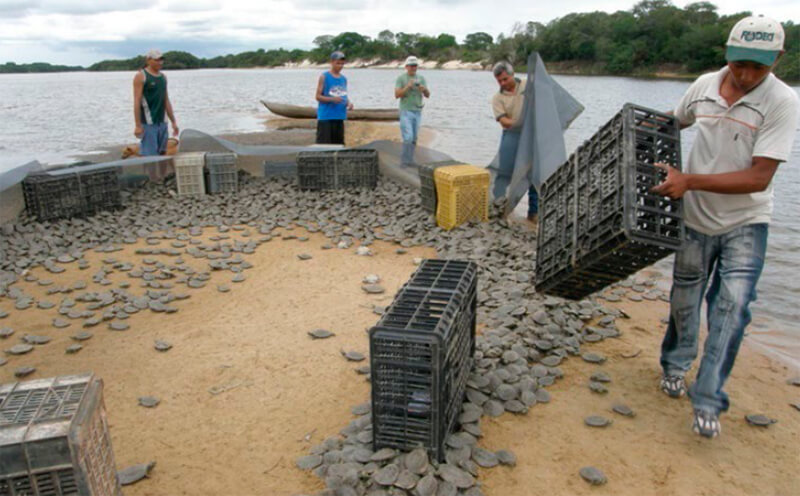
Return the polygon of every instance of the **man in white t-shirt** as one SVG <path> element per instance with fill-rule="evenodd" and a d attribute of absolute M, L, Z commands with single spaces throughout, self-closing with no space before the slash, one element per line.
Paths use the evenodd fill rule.
<path fill-rule="evenodd" d="M 668 172 L 667 179 L 653 191 L 674 198 L 684 198 L 686 243 L 675 259 L 669 324 L 662 344 L 661 363 L 663 370 L 661 389 L 671 397 L 681 397 L 687 392 L 685 376 L 697 355 L 701 303 L 705 294 L 707 303 L 708 334 L 696 380 L 688 390 L 694 409 L 693 431 L 710 439 L 720 434 L 719 414 L 729 408 L 729 398 L 722 389 L 731 371 L 746 328 L 751 319 L 749 304 L 756 299 L 756 284 L 763 268 L 772 203 L 772 179 L 780 163 L 788 160 L 796 131 L 800 105 L 797 93 L 770 73 L 783 53 L 784 31 L 777 21 L 763 17 L 747 17 L 738 22 L 731 31 L 726 48 L 727 65 L 717 72 L 701 76 L 689 88 L 674 111 L 682 127 L 697 125 L 697 134 L 684 171 L 663 166 Z"/>

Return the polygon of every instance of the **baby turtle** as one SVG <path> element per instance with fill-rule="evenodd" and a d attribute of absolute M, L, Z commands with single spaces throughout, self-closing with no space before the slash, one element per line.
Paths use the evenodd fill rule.
<path fill-rule="evenodd" d="M 9 313 L 3 310 L 0 310 L 0 319 L 2 319 L 8 317 Z"/>
<path fill-rule="evenodd" d="M 593 381 L 589 381 L 589 389 L 593 392 L 600 394 L 604 394 L 608 393 L 608 388 L 607 390 L 606 386 L 601 383 Z"/>
<path fill-rule="evenodd" d="M 68 346 L 65 351 L 66 354 L 74 354 L 78 352 L 83 349 L 83 346 L 79 344 L 73 344 L 69 346 Z"/>
<path fill-rule="evenodd" d="M 796 376 L 798 377 L 794 377 L 787 380 L 787 384 L 795 386 L 800 386 L 800 376 Z"/>
<path fill-rule="evenodd" d="M 364 415 L 370 412 L 371 408 L 371 402 L 366 402 L 352 407 L 351 410 L 352 413 L 359 416 Z"/>
<path fill-rule="evenodd" d="M 153 461 L 147 463 L 135 465 L 118 471 L 119 480 L 121 485 L 129 485 L 139 481 L 144 478 L 149 476 L 150 471 L 152 470 L 156 463 Z"/>
<path fill-rule="evenodd" d="M 515 466 L 517 462 L 516 455 L 512 451 L 508 450 L 499 450 L 495 452 L 497 457 L 500 464 L 508 466 Z"/>
<path fill-rule="evenodd" d="M 60 318 L 53 318 L 52 323 L 53 327 L 61 329 L 61 328 L 65 328 L 70 326 L 71 324 L 70 322 Z"/>
<path fill-rule="evenodd" d="M 4 339 L 9 337 L 14 334 L 14 330 L 9 327 L 3 327 L 5 328 L 0 328 L 0 338 Z"/>
<path fill-rule="evenodd" d="M 28 353 L 34 349 L 33 345 L 29 344 L 17 344 L 6 350 L 6 353 L 12 355 L 22 355 Z"/>
<path fill-rule="evenodd" d="M 612 381 L 611 380 L 610 376 L 606 373 L 602 371 L 598 371 L 591 375 L 590 379 L 595 382 L 605 383 L 609 383 Z"/>
<path fill-rule="evenodd" d="M 51 338 L 47 336 L 25 334 L 22 339 L 25 343 L 36 345 L 43 345 L 49 343 L 51 340 Z"/>
<path fill-rule="evenodd" d="M 227 285 L 221 284 L 217 286 L 217 288 L 218 292 L 222 293 L 226 293 L 230 291 L 230 289 Z"/>
<path fill-rule="evenodd" d="M 55 303 L 46 300 L 42 300 L 37 303 L 37 307 L 40 309 L 45 310 L 53 308 L 55 305 Z"/>
<path fill-rule="evenodd" d="M 36 370 L 34 367 L 28 366 L 24 366 L 17 368 L 14 372 L 14 376 L 18 378 L 23 378 L 32 374 Z"/>
<path fill-rule="evenodd" d="M 800 411 L 800 402 L 795 402 L 797 403 L 790 403 L 790 407 L 791 406 L 797 410 Z"/>
<path fill-rule="evenodd" d="M 165 352 L 171 349 L 172 348 L 172 344 L 168 343 L 168 342 L 160 340 L 156 340 L 154 346 L 156 350 L 161 352 Z"/>
<path fill-rule="evenodd" d="M 421 475 L 426 472 L 429 463 L 429 459 L 426 451 L 421 448 L 417 448 L 406 455 L 405 460 L 405 465 L 407 469 L 416 474 Z"/>
<path fill-rule="evenodd" d="M 487 468 L 491 468 L 498 465 L 500 463 L 496 454 L 483 448 L 475 447 L 472 451 L 472 458 L 480 467 Z"/>
<path fill-rule="evenodd" d="M 157 406 L 160 402 L 158 398 L 151 396 L 143 396 L 138 398 L 138 404 L 143 407 L 148 408 L 153 408 Z"/>
<path fill-rule="evenodd" d="M 375 274 L 370 274 L 366 276 L 365 276 L 362 281 L 365 284 L 376 284 L 380 282 L 380 276 Z"/>
<path fill-rule="evenodd" d="M 348 351 L 340 350 L 340 352 L 348 361 L 359 362 L 365 360 L 366 357 L 361 353 L 356 351 Z"/>
<path fill-rule="evenodd" d="M 84 332 L 79 332 L 71 336 L 72 339 L 78 341 L 84 341 L 90 339 L 93 335 L 92 333 L 83 331 Z"/>
<path fill-rule="evenodd" d="M 321 465 L 323 461 L 322 456 L 318 455 L 309 455 L 298 458 L 296 461 L 296 465 L 299 469 L 304 470 L 311 470 Z"/>
<path fill-rule="evenodd" d="M 304 261 L 309 260 L 313 258 L 312 255 L 311 255 L 307 253 L 300 253 L 302 254 L 298 254 L 297 257 L 299 260 Z"/>
<path fill-rule="evenodd" d="M 246 280 L 246 278 L 243 273 L 238 273 L 237 275 L 232 278 L 232 282 L 237 283 L 242 282 Z"/>
<path fill-rule="evenodd" d="M 606 483 L 607 479 L 603 472 L 596 468 L 591 466 L 587 466 L 580 469 L 579 473 L 582 478 L 588 482 L 593 485 L 601 485 Z"/>
<path fill-rule="evenodd" d="M 381 294 L 385 292 L 384 288 L 378 284 L 365 284 L 367 285 L 362 285 L 362 290 L 367 293 L 370 294 Z"/>
<path fill-rule="evenodd" d="M 362 366 L 355 369 L 356 373 L 360 375 L 366 375 L 370 374 L 370 368 L 367 364 L 367 366 Z"/>
<path fill-rule="evenodd" d="M 635 412 L 631 408 L 624 404 L 616 404 L 612 407 L 612 411 L 618 414 L 629 417 L 635 417 Z"/>
<path fill-rule="evenodd" d="M 594 427 L 607 427 L 613 423 L 611 420 L 599 415 L 593 415 L 585 418 L 584 421 L 587 426 Z"/>
<path fill-rule="evenodd" d="M 586 352 L 581 355 L 581 358 L 585 361 L 591 363 L 602 363 L 606 361 L 606 357 L 600 354 L 592 352 Z"/>
<path fill-rule="evenodd" d="M 476 482 L 474 477 L 467 472 L 453 465 L 445 463 L 439 466 L 438 470 L 438 474 L 444 481 L 449 482 L 459 489 L 467 489 L 475 485 Z"/>
<path fill-rule="evenodd" d="M 773 424 L 778 422 L 776 419 L 773 419 L 761 414 L 751 414 L 745 416 L 746 421 L 751 425 L 755 426 L 764 427 L 768 427 Z"/>
<path fill-rule="evenodd" d="M 385 486 L 390 486 L 394 484 L 398 477 L 400 473 L 400 468 L 395 464 L 389 464 L 384 467 L 376 472 L 372 477 L 375 482 L 380 485 Z"/>
<path fill-rule="evenodd" d="M 335 333 L 324 329 L 314 329 L 316 330 L 309 331 L 308 334 L 312 339 L 325 339 L 330 337 L 335 336 Z"/>
<path fill-rule="evenodd" d="M 130 327 L 128 323 L 115 321 L 109 324 L 109 329 L 115 331 L 124 331 L 129 329 Z"/>

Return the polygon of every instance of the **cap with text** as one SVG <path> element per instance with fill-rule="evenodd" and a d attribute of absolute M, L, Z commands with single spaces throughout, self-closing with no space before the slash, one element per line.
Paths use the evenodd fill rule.
<path fill-rule="evenodd" d="M 783 28 L 779 22 L 773 19 L 761 16 L 751 16 L 742 19 L 731 30 L 726 46 L 726 60 L 730 62 L 741 61 L 753 61 L 770 67 L 783 49 L 785 36 Z"/>
<path fill-rule="evenodd" d="M 145 55 L 146 59 L 152 59 L 156 60 L 164 58 L 163 57 L 163 55 L 161 51 L 157 49 L 151 49 Z"/>

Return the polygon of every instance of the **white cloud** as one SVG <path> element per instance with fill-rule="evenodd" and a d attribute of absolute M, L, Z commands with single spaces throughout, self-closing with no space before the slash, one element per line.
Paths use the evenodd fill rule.
<path fill-rule="evenodd" d="M 437 34 L 445 32 L 455 35 L 460 42 L 470 32 L 485 31 L 493 36 L 509 31 L 516 22 L 536 21 L 544 23 L 573 12 L 630 10 L 637 0 L 610 0 L 601 4 L 588 0 L 566 0 L 559 2 L 532 2 L 528 0 L 507 0 L 501 7 L 495 2 L 472 0 L 323 0 L 264 0 L 257 2 L 246 0 L 117 0 L 113 2 L 93 0 L 0 0 L 0 64 L 4 59 L 19 62 L 44 61 L 69 64 L 87 64 L 115 54 L 139 53 L 142 43 L 149 41 L 164 50 L 192 47 L 197 55 L 210 56 L 227 53 L 234 49 L 273 48 L 311 48 L 315 36 L 351 31 L 375 37 L 383 28 L 398 32 Z M 756 8 L 751 0 L 717 2 L 721 15 L 750 10 L 784 20 L 800 20 L 800 3 L 795 0 L 762 0 Z M 53 51 L 44 47 L 59 47 Z M 689 1 L 675 3 L 683 6 Z"/>

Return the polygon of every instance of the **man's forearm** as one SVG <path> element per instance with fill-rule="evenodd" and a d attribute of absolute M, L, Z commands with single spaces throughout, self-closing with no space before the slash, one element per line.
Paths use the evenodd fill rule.
<path fill-rule="evenodd" d="M 741 171 L 717 174 L 685 174 L 689 190 L 703 191 L 722 194 L 748 194 L 763 191 L 769 185 L 772 175 L 762 174 L 752 169 Z"/>
<path fill-rule="evenodd" d="M 134 116 L 135 124 L 136 127 L 140 127 L 142 125 L 140 112 L 141 104 L 141 100 L 137 98 L 134 101 L 133 112 Z"/>
<path fill-rule="evenodd" d="M 176 121 L 171 103 L 168 99 L 165 108 L 167 116 L 169 119 L 173 124 L 173 126 L 176 122 Z"/>

